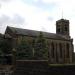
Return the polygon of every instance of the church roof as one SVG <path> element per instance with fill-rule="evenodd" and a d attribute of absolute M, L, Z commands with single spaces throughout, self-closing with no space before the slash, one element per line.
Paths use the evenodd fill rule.
<path fill-rule="evenodd" d="M 64 40 L 68 40 L 68 39 L 61 35 L 53 33 L 46 32 L 33 30 L 26 29 L 18 28 L 7 26 L 7 27 L 5 32 L 5 34 L 8 29 L 12 31 L 12 33 L 19 35 L 28 36 L 33 36 L 34 37 L 39 36 L 40 32 L 42 32 L 44 37 L 54 39 Z"/>

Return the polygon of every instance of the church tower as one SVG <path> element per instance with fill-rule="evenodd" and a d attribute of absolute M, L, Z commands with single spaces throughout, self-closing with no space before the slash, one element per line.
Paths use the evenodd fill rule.
<path fill-rule="evenodd" d="M 56 34 L 60 34 L 64 36 L 69 37 L 69 20 L 63 19 L 59 19 L 61 20 L 56 21 Z"/>

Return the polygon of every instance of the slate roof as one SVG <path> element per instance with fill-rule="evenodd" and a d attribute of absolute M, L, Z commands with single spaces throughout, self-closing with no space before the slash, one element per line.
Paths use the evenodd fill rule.
<path fill-rule="evenodd" d="M 12 27 L 7 26 L 6 30 L 7 32 L 7 29 L 10 29 L 14 34 L 26 36 L 36 36 L 34 37 L 39 36 L 40 32 L 42 32 L 44 37 L 54 39 L 66 40 L 70 40 L 61 35 L 53 33 L 46 32 L 33 30 L 25 29 Z"/>

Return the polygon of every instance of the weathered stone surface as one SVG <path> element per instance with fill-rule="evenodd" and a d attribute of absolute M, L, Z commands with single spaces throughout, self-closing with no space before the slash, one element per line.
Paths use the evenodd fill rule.
<path fill-rule="evenodd" d="M 60 64 L 54 65 L 49 65 L 47 61 L 17 61 L 16 65 L 16 69 L 13 74 L 14 75 L 75 75 L 75 65 L 60 65 L 62 64 L 58 65 Z"/>

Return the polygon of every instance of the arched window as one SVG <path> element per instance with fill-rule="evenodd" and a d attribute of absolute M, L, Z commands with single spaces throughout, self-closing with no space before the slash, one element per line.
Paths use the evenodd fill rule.
<path fill-rule="evenodd" d="M 69 57 L 69 44 L 67 42 L 66 47 L 66 53 L 67 55 L 65 56 Z"/>
<path fill-rule="evenodd" d="M 57 47 L 58 43 L 56 43 L 56 62 L 58 63 L 59 62 L 58 57 L 58 50 L 57 52 L 58 49 L 58 45 Z"/>
<path fill-rule="evenodd" d="M 51 55 L 54 59 L 54 45 L 52 41 L 51 46 Z"/>
<path fill-rule="evenodd" d="M 60 54 L 60 58 L 62 58 L 62 45 L 63 44 L 59 43 L 59 48 Z"/>

